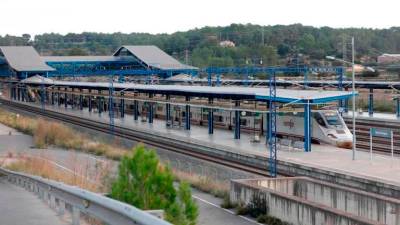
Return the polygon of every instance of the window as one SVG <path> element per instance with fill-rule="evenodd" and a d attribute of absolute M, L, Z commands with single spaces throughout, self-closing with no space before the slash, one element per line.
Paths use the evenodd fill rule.
<path fill-rule="evenodd" d="M 314 117 L 319 125 L 324 127 L 328 127 L 327 126 L 325 122 L 320 114 L 320 112 L 319 114 L 318 112 L 314 114 Z"/>
<path fill-rule="evenodd" d="M 325 114 L 325 116 L 326 120 L 329 125 L 342 125 L 341 122 L 340 117 L 339 119 L 338 115 L 334 114 Z"/>
<path fill-rule="evenodd" d="M 214 121 L 217 122 L 225 122 L 223 120 L 223 116 L 215 115 L 214 116 Z"/>

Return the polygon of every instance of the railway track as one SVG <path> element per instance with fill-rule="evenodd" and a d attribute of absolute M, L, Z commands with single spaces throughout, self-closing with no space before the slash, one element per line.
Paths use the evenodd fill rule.
<path fill-rule="evenodd" d="M 394 154 L 400 154 L 400 123 L 392 122 L 374 121 L 366 119 L 356 119 L 356 133 L 357 149 L 365 150 L 366 151 L 370 151 L 370 128 L 374 127 L 375 128 L 389 129 L 393 130 L 394 148 Z M 391 140 L 386 138 L 378 137 L 373 137 L 372 150 L 380 153 L 387 154 L 391 154 Z M 344 120 L 351 131 L 352 131 L 352 123 L 351 119 L 344 119 Z"/>
<path fill-rule="evenodd" d="M 162 137 L 158 138 L 153 134 L 149 135 L 142 132 L 118 126 L 114 126 L 114 129 L 110 130 L 110 124 L 91 120 L 71 115 L 57 113 L 57 112 L 47 110 L 43 110 L 39 108 L 6 100 L 0 98 L 0 103 L 9 108 L 16 111 L 25 112 L 60 121 L 65 123 L 69 123 L 101 132 L 112 134 L 119 137 L 143 143 L 151 147 L 170 151 L 217 164 L 259 175 L 268 176 L 267 165 L 263 166 L 253 163 L 244 163 L 238 160 L 225 158 L 217 155 L 218 154 L 209 154 L 213 151 L 208 147 L 192 143 L 187 143 L 173 139 Z M 279 174 L 286 176 L 285 174 Z"/>

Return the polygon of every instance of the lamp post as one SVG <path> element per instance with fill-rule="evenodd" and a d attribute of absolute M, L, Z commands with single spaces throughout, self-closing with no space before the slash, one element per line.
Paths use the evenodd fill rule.
<path fill-rule="evenodd" d="M 354 43 L 354 38 L 353 36 L 351 40 L 352 48 L 352 61 L 350 62 L 340 59 L 335 58 L 337 57 L 331 56 L 326 56 L 327 59 L 339 61 L 344 63 L 351 64 L 352 66 L 352 124 L 353 136 L 352 155 L 352 160 L 355 160 L 356 152 L 356 137 L 355 118 L 355 109 L 356 111 L 355 104 L 355 67 L 354 60 L 355 56 Z M 374 70 L 371 68 L 367 67 L 368 70 Z"/>

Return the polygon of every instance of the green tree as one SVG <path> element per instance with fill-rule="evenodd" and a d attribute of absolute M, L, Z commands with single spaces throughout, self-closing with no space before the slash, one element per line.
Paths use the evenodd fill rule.
<path fill-rule="evenodd" d="M 123 157 L 119 166 L 118 179 L 112 184 L 111 196 L 116 199 L 123 201 L 145 210 L 161 208 L 166 208 L 174 202 L 176 196 L 176 192 L 173 186 L 173 177 L 172 173 L 168 167 L 163 168 L 160 166 L 158 158 L 155 152 L 150 150 L 146 150 L 143 145 L 140 145 L 134 149 L 134 153 L 130 156 Z"/>
<path fill-rule="evenodd" d="M 198 207 L 192 199 L 190 187 L 187 183 L 180 183 L 178 191 L 175 190 L 173 183 L 173 175 L 169 167 L 161 165 L 155 151 L 146 149 L 142 144 L 133 149 L 133 153 L 122 158 L 119 167 L 118 176 L 112 185 L 111 192 L 111 197 L 118 200 L 122 201 L 144 210 L 159 209 L 164 209 L 166 214 L 166 219 L 174 224 L 183 225 L 195 225 L 198 214 Z"/>
<path fill-rule="evenodd" d="M 84 56 L 88 55 L 87 51 L 83 50 L 85 49 L 75 47 L 73 48 L 72 48 L 68 51 L 68 55 L 71 56 Z"/>

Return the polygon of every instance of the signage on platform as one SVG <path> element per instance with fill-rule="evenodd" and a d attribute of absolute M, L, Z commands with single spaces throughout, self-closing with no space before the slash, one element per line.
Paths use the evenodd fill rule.
<path fill-rule="evenodd" d="M 371 130 L 370 131 L 372 136 L 377 137 L 387 138 L 390 139 L 391 137 L 391 132 L 393 132 L 389 129 L 375 128 L 371 128 Z"/>

